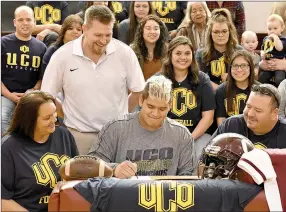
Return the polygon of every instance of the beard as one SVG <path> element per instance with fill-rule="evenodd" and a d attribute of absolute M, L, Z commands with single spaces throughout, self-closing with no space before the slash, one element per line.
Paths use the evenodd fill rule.
<path fill-rule="evenodd" d="M 95 43 L 93 43 L 92 46 L 92 52 L 95 54 L 100 56 L 101 55 L 104 53 L 105 53 L 106 49 L 106 46 L 101 47 L 99 46 Z"/>

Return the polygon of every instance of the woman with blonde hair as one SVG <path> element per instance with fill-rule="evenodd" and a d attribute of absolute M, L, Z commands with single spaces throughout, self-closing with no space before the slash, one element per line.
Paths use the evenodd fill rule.
<path fill-rule="evenodd" d="M 196 52 L 196 59 L 201 70 L 208 74 L 212 83 L 213 88 L 215 91 L 219 84 L 227 80 L 227 72 L 231 55 L 237 50 L 244 49 L 238 44 L 237 33 L 234 25 L 232 19 L 230 12 L 226 9 L 222 8 L 223 9 L 215 9 L 212 13 L 212 15 L 208 23 L 208 26 L 206 32 L 206 42 L 204 48 L 200 49 Z"/>
<path fill-rule="evenodd" d="M 185 18 L 181 25 L 179 26 L 177 36 L 187 36 L 191 41 L 195 50 L 199 48 L 205 47 L 205 37 L 206 33 L 207 23 L 211 15 L 211 14 L 205 2 L 189 2 L 187 8 L 187 10 Z"/>

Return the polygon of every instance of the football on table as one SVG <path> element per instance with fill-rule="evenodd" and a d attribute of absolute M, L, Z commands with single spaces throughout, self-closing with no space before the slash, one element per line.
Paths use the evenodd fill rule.
<path fill-rule="evenodd" d="M 87 155 L 81 155 L 68 160 L 67 162 L 60 167 L 59 172 L 60 175 L 62 179 L 67 181 L 74 180 L 84 180 L 89 178 L 98 177 L 112 177 L 113 173 L 113 171 L 111 167 L 104 161 L 96 157 Z"/>

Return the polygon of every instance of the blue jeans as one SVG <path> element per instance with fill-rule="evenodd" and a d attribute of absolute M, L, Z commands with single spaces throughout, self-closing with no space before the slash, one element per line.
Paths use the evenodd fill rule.
<path fill-rule="evenodd" d="M 1 96 L 2 107 L 2 111 L 1 128 L 1 137 L 8 130 L 13 113 L 14 110 L 16 105 L 14 102 L 7 98 L 3 96 Z"/>

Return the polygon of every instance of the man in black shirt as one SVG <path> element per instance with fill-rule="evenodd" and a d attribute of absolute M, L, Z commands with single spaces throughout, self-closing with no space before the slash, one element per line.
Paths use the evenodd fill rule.
<path fill-rule="evenodd" d="M 15 33 L 1 37 L 1 89 L 2 114 L 1 127 L 1 134 L 3 134 L 8 128 L 15 105 L 23 94 L 30 89 L 39 90 L 41 85 L 40 73 L 41 69 L 42 58 L 46 50 L 46 46 L 40 41 L 31 36 L 32 35 L 32 31 L 35 25 L 33 10 L 26 6 L 20 6 L 15 11 L 14 25 L 16 29 Z"/>
<path fill-rule="evenodd" d="M 233 116 L 227 119 L 222 123 L 214 134 L 213 137 L 220 134 L 225 133 L 231 132 L 240 134 L 245 136 L 251 140 L 257 148 L 286 148 L 286 120 L 278 119 L 278 114 L 280 102 L 280 96 L 277 88 L 269 84 L 262 84 L 260 85 L 255 85 L 253 86 L 245 108 L 242 115 Z"/>

